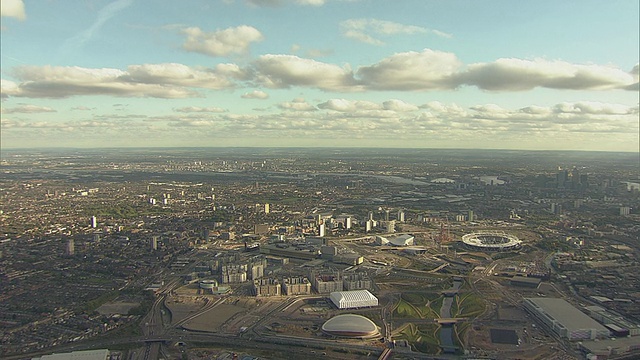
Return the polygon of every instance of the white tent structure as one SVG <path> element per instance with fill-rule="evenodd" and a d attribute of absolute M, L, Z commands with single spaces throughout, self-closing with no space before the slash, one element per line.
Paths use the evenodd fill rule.
<path fill-rule="evenodd" d="M 372 294 L 367 290 L 355 290 L 353 291 L 339 291 L 330 293 L 330 300 L 340 309 L 347 309 L 367 307 L 378 306 L 378 299 Z"/>

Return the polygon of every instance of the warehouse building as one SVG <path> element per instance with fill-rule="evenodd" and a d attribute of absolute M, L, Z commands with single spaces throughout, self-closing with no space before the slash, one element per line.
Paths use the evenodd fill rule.
<path fill-rule="evenodd" d="M 367 290 L 355 290 L 353 291 L 338 291 L 330 293 L 330 300 L 340 309 L 348 309 L 368 307 L 378 306 L 378 299 L 372 294 Z"/>
<path fill-rule="evenodd" d="M 525 298 L 523 303 L 526 310 L 534 316 L 537 320 L 559 336 L 571 340 L 584 340 L 604 338 L 610 336 L 610 331 L 605 327 L 564 300 L 559 298 Z"/>

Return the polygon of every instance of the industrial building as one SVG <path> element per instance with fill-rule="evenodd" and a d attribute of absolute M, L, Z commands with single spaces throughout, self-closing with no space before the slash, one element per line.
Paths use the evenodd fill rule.
<path fill-rule="evenodd" d="M 342 337 L 363 338 L 367 338 L 374 337 L 379 335 L 379 330 L 376 324 L 372 321 L 364 316 L 353 314 L 343 314 L 334 317 L 325 322 L 322 327 L 322 331 L 330 335 Z"/>
<path fill-rule="evenodd" d="M 533 288 L 538 288 L 541 282 L 540 278 L 529 277 L 516 275 L 511 278 L 510 283 L 511 285 L 516 286 L 526 287 Z"/>
<path fill-rule="evenodd" d="M 353 291 L 335 291 L 330 294 L 330 300 L 340 309 L 348 309 L 368 307 L 378 306 L 378 299 L 372 294 L 367 290 L 355 290 Z"/>
<path fill-rule="evenodd" d="M 536 319 L 545 326 L 559 336 L 571 340 L 590 340 L 608 337 L 611 333 L 608 329 L 563 299 L 557 298 L 525 298 L 523 304 L 526 310 Z"/>
<path fill-rule="evenodd" d="M 612 330 L 613 335 L 618 336 L 628 336 L 626 335 L 635 336 L 640 335 L 640 324 L 634 323 L 618 314 L 599 306 L 586 306 L 585 309 L 590 316 Z"/>
<path fill-rule="evenodd" d="M 32 360 L 105 360 L 109 359 L 109 350 L 105 349 L 99 349 L 97 350 L 75 351 L 68 353 L 60 353 L 56 354 L 44 355 L 40 357 L 32 358 Z"/>

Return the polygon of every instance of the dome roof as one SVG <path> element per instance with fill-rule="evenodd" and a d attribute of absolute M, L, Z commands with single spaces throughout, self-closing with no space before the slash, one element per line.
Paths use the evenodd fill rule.
<path fill-rule="evenodd" d="M 364 316 L 353 314 L 343 314 L 334 317 L 325 322 L 322 327 L 322 330 L 326 333 L 337 336 L 356 337 L 367 337 L 379 335 L 378 326 L 372 321 Z"/>

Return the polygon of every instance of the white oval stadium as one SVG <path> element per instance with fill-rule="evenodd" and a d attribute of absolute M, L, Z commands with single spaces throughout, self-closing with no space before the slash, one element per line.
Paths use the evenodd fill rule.
<path fill-rule="evenodd" d="M 467 234 L 462 237 L 462 240 L 465 245 L 476 250 L 493 251 L 502 251 L 520 248 L 522 241 L 517 238 L 516 236 L 502 232 L 494 231 L 487 231 L 485 232 L 479 232 Z"/>
<path fill-rule="evenodd" d="M 334 317 L 325 322 L 322 326 L 322 331 L 330 335 L 343 337 L 366 338 L 378 336 L 380 334 L 377 325 L 372 321 L 366 317 L 355 314 L 342 314 Z"/>

